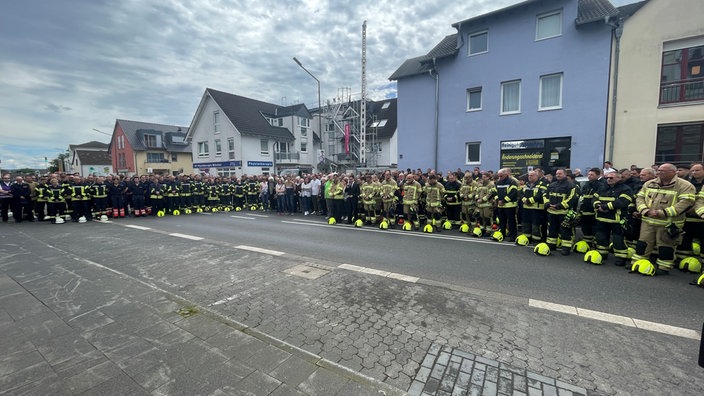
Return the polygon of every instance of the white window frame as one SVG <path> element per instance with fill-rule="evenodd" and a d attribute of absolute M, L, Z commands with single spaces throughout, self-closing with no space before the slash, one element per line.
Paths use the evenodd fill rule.
<path fill-rule="evenodd" d="M 519 114 L 521 111 L 521 79 L 517 80 L 506 81 L 501 83 L 500 102 L 500 114 L 503 115 Z M 511 84 L 515 84 L 518 83 L 518 105 L 516 110 L 504 110 L 504 95 L 505 87 Z"/>
<path fill-rule="evenodd" d="M 149 148 L 158 148 L 158 139 L 157 135 L 151 134 L 145 134 L 144 137 L 144 142 L 146 147 Z"/>
<path fill-rule="evenodd" d="M 554 11 L 538 15 L 536 18 L 535 41 L 539 41 L 561 36 L 563 31 L 562 14 L 562 10 Z M 559 21 L 559 32 L 553 35 L 542 37 L 539 36 L 540 26 L 540 22 L 554 16 L 557 16 Z"/>
<path fill-rule="evenodd" d="M 260 154 L 263 155 L 269 155 L 269 150 L 268 139 L 260 139 Z M 266 147 L 266 149 L 263 148 Z"/>
<path fill-rule="evenodd" d="M 544 111 L 551 110 L 562 109 L 562 104 L 563 82 L 564 78 L 563 73 L 553 73 L 555 74 L 544 75 L 540 77 L 539 84 L 539 104 L 538 111 Z M 553 78 L 555 77 L 559 77 L 559 103 L 556 105 L 547 106 L 543 105 L 543 84 L 544 80 L 549 78 Z"/>
<path fill-rule="evenodd" d="M 307 147 L 307 142 L 301 142 L 300 146 L 300 150 L 302 153 L 306 153 L 308 152 Z"/>
<path fill-rule="evenodd" d="M 219 139 L 215 139 L 214 143 L 215 147 L 215 155 L 219 157 L 220 156 L 222 156 L 222 147 L 221 140 Z"/>
<path fill-rule="evenodd" d="M 465 165 L 480 165 L 481 163 L 481 142 L 466 142 L 465 145 Z M 479 148 L 479 157 L 477 161 L 472 161 L 469 157 L 469 151 L 470 145 L 477 145 Z"/>
<path fill-rule="evenodd" d="M 209 150 L 208 141 L 199 141 L 201 142 L 197 142 L 197 146 L 198 154 L 197 152 L 198 157 L 208 157 L 209 155 Z"/>
<path fill-rule="evenodd" d="M 482 87 L 473 87 L 467 89 L 467 107 L 466 111 L 468 112 L 477 111 L 482 111 L 483 97 Z M 479 107 L 473 108 L 471 106 L 471 102 L 470 98 L 472 93 L 476 93 L 478 92 L 479 94 Z"/>
<path fill-rule="evenodd" d="M 217 110 L 213 112 L 213 126 L 214 134 L 219 134 L 220 132 L 220 112 L 221 111 Z"/>
<path fill-rule="evenodd" d="M 486 53 L 488 53 L 488 30 L 484 30 L 477 32 L 468 34 L 467 40 L 468 50 L 468 56 L 474 56 Z M 481 51 L 475 52 L 472 51 L 471 42 L 471 38 L 473 37 L 480 36 L 482 35 L 486 36 L 486 49 Z"/>
<path fill-rule="evenodd" d="M 231 137 L 227 139 L 228 147 L 228 159 L 235 159 L 235 147 L 234 138 Z"/>

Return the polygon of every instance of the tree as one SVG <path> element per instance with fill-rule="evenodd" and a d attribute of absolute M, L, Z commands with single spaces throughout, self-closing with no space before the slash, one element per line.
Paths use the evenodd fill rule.
<path fill-rule="evenodd" d="M 49 172 L 56 172 L 58 171 L 65 172 L 64 165 L 69 158 L 70 154 L 67 150 L 66 152 L 59 154 L 57 158 L 52 159 L 48 168 Z"/>

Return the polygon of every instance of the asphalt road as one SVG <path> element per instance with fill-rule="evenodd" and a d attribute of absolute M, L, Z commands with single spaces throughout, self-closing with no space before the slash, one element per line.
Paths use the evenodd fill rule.
<path fill-rule="evenodd" d="M 245 245 L 330 261 L 334 265 L 344 263 L 404 274 L 454 285 L 583 308 L 691 329 L 699 330 L 704 316 L 701 302 L 704 297 L 704 290 L 687 284 L 695 275 L 675 271 L 670 276 L 650 277 L 634 274 L 609 262 L 599 266 L 583 263 L 581 255 L 540 257 L 533 254 L 531 248 L 473 238 L 456 230 L 435 234 L 394 230 L 379 230 L 370 226 L 357 228 L 344 224 L 328 225 L 321 216 L 278 216 L 274 213 L 231 212 L 150 219 L 120 219 L 120 223 L 141 225 L 168 232 L 176 232 L 239 245 Z"/>

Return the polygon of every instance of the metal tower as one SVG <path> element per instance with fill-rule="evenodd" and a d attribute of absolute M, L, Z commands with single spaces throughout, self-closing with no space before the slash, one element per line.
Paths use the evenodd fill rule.
<path fill-rule="evenodd" d="M 362 56 L 361 60 L 362 64 L 361 83 L 360 121 L 359 152 L 359 161 L 362 166 L 366 166 L 366 91 L 367 86 L 366 73 L 366 19 L 362 26 Z"/>

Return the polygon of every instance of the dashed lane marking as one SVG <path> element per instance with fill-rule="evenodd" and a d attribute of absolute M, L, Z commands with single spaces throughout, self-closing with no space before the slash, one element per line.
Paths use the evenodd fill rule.
<path fill-rule="evenodd" d="M 171 233 L 168 235 L 181 238 L 186 239 L 197 241 L 199 241 L 205 239 L 201 237 L 184 234 L 176 233 Z"/>
<path fill-rule="evenodd" d="M 125 227 L 141 230 L 149 230 L 152 228 L 148 227 L 141 226 L 135 225 L 125 225 Z"/>
<path fill-rule="evenodd" d="M 652 322 L 637 319 L 624 316 L 611 314 L 577 307 L 547 302 L 533 299 L 529 299 L 529 306 L 542 309 L 569 314 L 610 323 L 622 325 L 665 334 L 686 338 L 700 340 L 701 334 L 694 330 Z"/>
<path fill-rule="evenodd" d="M 261 248 L 244 245 L 235 246 L 235 248 L 243 250 L 246 250 L 254 252 L 267 254 L 276 256 L 280 256 L 285 254 L 285 252 L 278 251 Z"/>
<path fill-rule="evenodd" d="M 249 220 L 255 220 L 257 219 L 253 217 L 239 216 L 232 215 L 229 217 L 234 218 Z"/>

